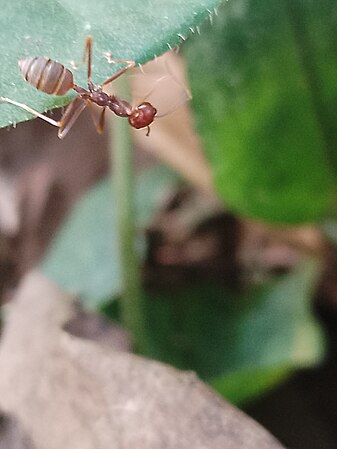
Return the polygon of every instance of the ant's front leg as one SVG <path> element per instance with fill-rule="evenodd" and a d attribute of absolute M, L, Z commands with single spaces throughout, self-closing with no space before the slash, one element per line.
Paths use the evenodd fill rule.
<path fill-rule="evenodd" d="M 118 60 L 112 59 L 112 55 L 109 51 L 105 56 L 107 60 L 109 63 L 118 64 L 126 64 L 126 66 L 117 72 L 117 73 L 110 77 L 101 84 L 102 86 L 110 84 L 110 83 L 118 78 L 128 70 L 136 65 L 135 61 L 129 60 Z"/>

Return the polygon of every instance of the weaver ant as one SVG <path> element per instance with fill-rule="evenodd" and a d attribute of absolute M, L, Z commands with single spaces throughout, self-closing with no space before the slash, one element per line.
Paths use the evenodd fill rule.
<path fill-rule="evenodd" d="M 103 107 L 98 120 L 93 117 L 97 132 L 102 133 L 104 128 L 104 119 L 106 108 L 109 108 L 112 112 L 118 116 L 127 118 L 130 125 L 136 129 L 147 128 L 147 136 L 151 130 L 149 125 L 153 122 L 157 112 L 156 108 L 150 103 L 145 101 L 133 108 L 129 102 L 121 99 L 114 95 L 110 95 L 103 91 L 103 86 L 106 86 L 126 72 L 130 68 L 135 66 L 135 62 L 128 60 L 110 60 L 109 62 L 126 64 L 125 67 L 99 85 L 95 85 L 91 80 L 92 36 L 87 36 L 85 44 L 84 56 L 83 61 L 87 61 L 87 79 L 88 87 L 85 89 L 75 84 L 73 80 L 73 73 L 62 64 L 44 57 L 28 57 L 19 61 L 19 67 L 26 81 L 37 89 L 49 94 L 63 96 L 72 88 L 79 94 L 67 107 L 64 113 L 59 121 L 55 121 L 47 116 L 36 111 L 24 104 L 5 97 L 0 97 L 0 101 L 9 103 L 17 106 L 34 115 L 59 128 L 58 137 L 62 139 L 69 131 L 83 110 L 87 107 L 92 113 L 92 103 Z"/>

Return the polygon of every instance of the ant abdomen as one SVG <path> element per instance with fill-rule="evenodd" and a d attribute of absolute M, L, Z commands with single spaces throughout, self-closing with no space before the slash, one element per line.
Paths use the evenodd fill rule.
<path fill-rule="evenodd" d="M 28 57 L 19 61 L 19 66 L 23 76 L 24 76 L 25 80 L 37 89 L 42 91 L 48 94 L 52 94 L 61 96 L 66 94 L 74 85 L 72 72 L 66 68 L 62 64 L 44 57 Z"/>

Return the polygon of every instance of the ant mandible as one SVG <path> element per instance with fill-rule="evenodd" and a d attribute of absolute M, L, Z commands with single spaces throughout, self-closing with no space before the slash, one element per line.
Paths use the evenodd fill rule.
<path fill-rule="evenodd" d="M 61 96 L 66 94 L 70 89 L 74 89 L 78 94 L 67 107 L 60 120 L 56 121 L 38 112 L 26 105 L 5 97 L 0 97 L 0 101 L 9 103 L 17 106 L 34 115 L 59 128 L 58 137 L 62 139 L 69 131 L 83 110 L 88 107 L 91 112 L 93 103 L 103 108 L 98 119 L 98 121 L 92 113 L 97 132 L 102 133 L 104 128 L 104 120 L 106 108 L 109 108 L 112 112 L 118 116 L 127 118 L 130 125 L 136 129 L 147 128 L 147 137 L 151 129 L 149 125 L 153 122 L 157 112 L 156 108 L 150 103 L 145 101 L 133 108 L 129 102 L 121 99 L 115 95 L 109 95 L 103 91 L 103 86 L 106 86 L 126 72 L 130 68 L 135 66 L 135 62 L 128 60 L 110 60 L 110 62 L 127 64 L 126 66 L 110 77 L 100 85 L 95 85 L 91 80 L 92 36 L 87 36 L 85 46 L 83 62 L 87 61 L 87 81 L 88 87 L 85 89 L 75 84 L 73 80 L 73 73 L 62 64 L 44 57 L 28 57 L 19 61 L 19 67 L 26 81 L 37 89 L 49 94 L 57 95 Z"/>

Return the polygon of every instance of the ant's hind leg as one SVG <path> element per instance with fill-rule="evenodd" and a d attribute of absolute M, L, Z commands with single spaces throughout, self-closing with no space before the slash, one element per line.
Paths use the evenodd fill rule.
<path fill-rule="evenodd" d="M 67 107 L 64 113 L 59 122 L 59 127 L 58 138 L 63 139 L 72 127 L 78 118 L 81 113 L 85 108 L 87 106 L 87 102 L 80 97 L 76 97 Z"/>
<path fill-rule="evenodd" d="M 44 115 L 24 104 L 8 98 L 4 97 L 0 97 L 0 102 L 8 103 L 16 106 L 43 120 L 54 126 L 59 127 L 60 127 L 60 122 L 52 119 Z"/>
<path fill-rule="evenodd" d="M 104 130 L 105 120 L 105 115 L 106 107 L 103 108 L 99 115 L 98 121 L 96 115 L 94 105 L 93 107 L 92 103 L 88 102 L 87 104 L 88 108 L 93 120 L 96 130 L 99 134 L 102 134 Z"/>

